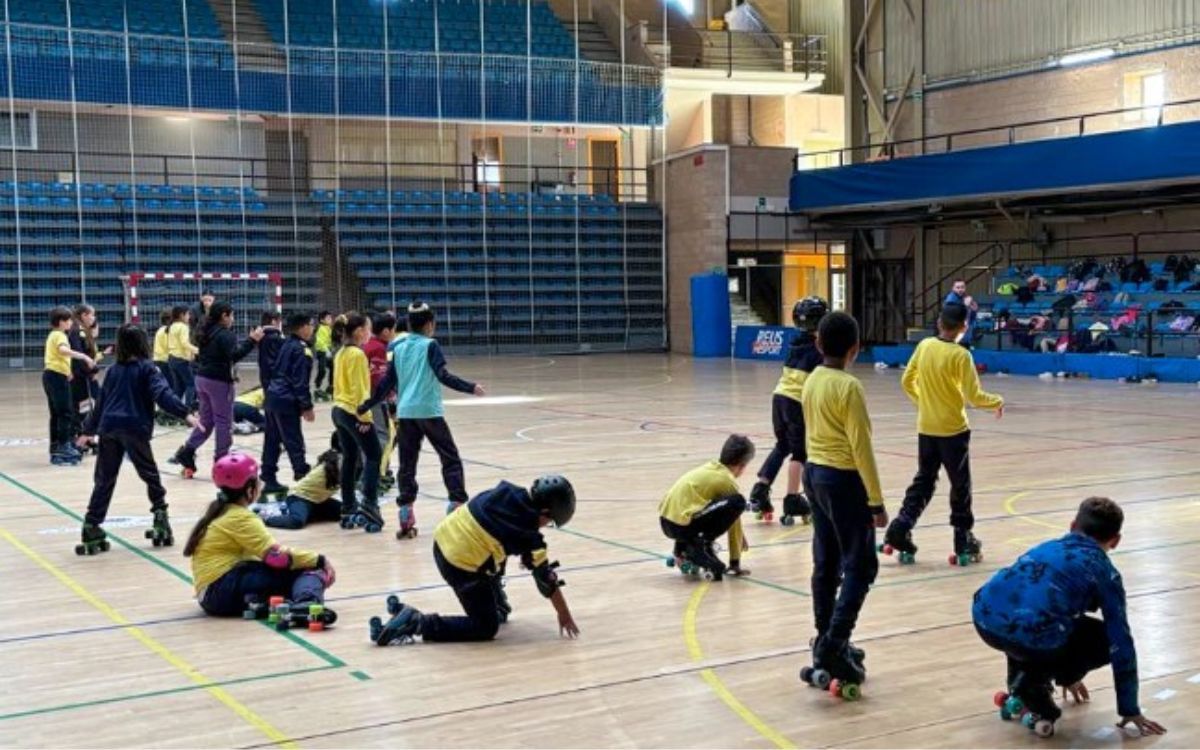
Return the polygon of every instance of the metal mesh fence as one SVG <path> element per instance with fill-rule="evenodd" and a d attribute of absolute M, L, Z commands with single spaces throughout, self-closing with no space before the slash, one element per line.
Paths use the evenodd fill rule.
<path fill-rule="evenodd" d="M 438 310 L 442 343 L 458 349 L 511 352 L 659 347 L 664 343 L 663 219 L 652 199 L 649 166 L 663 154 L 661 71 L 627 64 L 618 46 L 605 62 L 580 47 L 577 24 L 585 23 L 586 1 L 558 16 L 539 0 L 2 0 L 0 72 L 0 366 L 37 366 L 46 314 L 53 305 L 89 302 L 110 327 L 126 315 L 121 277 L 141 273 L 277 273 L 283 275 L 284 309 L 394 309 L 420 298 Z"/>

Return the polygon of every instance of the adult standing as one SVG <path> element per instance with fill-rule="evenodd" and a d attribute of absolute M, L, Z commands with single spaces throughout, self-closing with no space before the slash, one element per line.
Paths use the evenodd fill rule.
<path fill-rule="evenodd" d="M 213 303 L 197 336 L 199 351 L 196 362 L 196 387 L 199 403 L 201 425 L 194 429 L 185 444 L 175 455 L 176 461 L 192 474 L 196 471 L 195 452 L 216 431 L 215 462 L 227 454 L 232 444 L 232 425 L 235 394 L 233 368 L 235 364 L 247 356 L 264 336 L 261 326 L 251 330 L 246 340 L 239 343 L 236 334 L 231 330 L 234 320 L 232 305 L 224 301 Z"/>
<path fill-rule="evenodd" d="M 968 312 L 967 324 L 959 343 L 968 349 L 972 346 L 974 335 L 974 329 L 979 304 L 968 294 L 966 281 L 962 279 L 957 279 L 953 282 L 952 290 L 946 297 L 943 304 L 960 304 L 966 307 Z"/>

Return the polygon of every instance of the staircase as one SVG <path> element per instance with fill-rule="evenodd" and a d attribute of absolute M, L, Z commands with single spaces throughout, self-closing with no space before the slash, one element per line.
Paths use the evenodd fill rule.
<path fill-rule="evenodd" d="M 281 72 L 286 71 L 286 57 L 274 42 L 264 21 L 251 0 L 208 0 L 226 39 L 236 44 L 240 67 L 250 70 Z"/>
<path fill-rule="evenodd" d="M 573 23 L 566 24 L 568 30 L 573 30 L 578 41 L 579 53 L 581 57 L 594 62 L 621 63 L 620 50 L 612 44 L 596 22 L 580 20 L 577 26 Z"/>
<path fill-rule="evenodd" d="M 752 309 L 748 304 L 733 296 L 730 301 L 732 325 L 736 329 L 737 326 L 762 326 L 766 325 L 765 321 L 756 313 Z"/>

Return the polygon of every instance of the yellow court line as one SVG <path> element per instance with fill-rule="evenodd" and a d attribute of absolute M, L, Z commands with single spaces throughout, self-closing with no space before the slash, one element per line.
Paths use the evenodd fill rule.
<path fill-rule="evenodd" d="M 787 737 L 768 724 L 733 695 L 712 668 L 705 668 L 699 673 L 702 678 L 716 694 L 738 717 L 777 747 L 783 749 L 789 749 L 797 747 Z M 708 581 L 700 583 L 690 600 L 686 609 L 683 623 L 684 637 L 690 658 L 697 662 L 702 661 L 704 657 L 696 631 L 697 616 L 700 605 L 710 586 Z"/>
<path fill-rule="evenodd" d="M 190 664 L 136 626 L 118 611 L 90 592 L 81 584 L 18 539 L 6 529 L 0 526 L 0 536 L 16 549 L 49 573 L 76 595 L 97 609 L 115 624 L 121 626 L 122 630 L 198 685 L 252 726 L 259 730 L 273 742 L 283 748 L 298 748 L 296 744 L 286 735 L 224 690 Z"/>
<path fill-rule="evenodd" d="M 1017 512 L 1015 505 L 1016 501 L 1031 494 L 1031 491 L 1023 491 L 1010 496 L 1004 500 L 1002 506 L 1005 512 L 1009 515 L 1038 526 L 1051 529 L 1065 533 L 1061 524 L 1056 524 L 1034 517 L 1022 515 Z"/>

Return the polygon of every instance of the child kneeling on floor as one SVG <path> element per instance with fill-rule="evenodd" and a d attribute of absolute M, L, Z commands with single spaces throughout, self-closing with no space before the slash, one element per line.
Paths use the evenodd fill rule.
<path fill-rule="evenodd" d="M 325 590 L 334 584 L 336 574 L 329 560 L 318 553 L 285 548 L 274 541 L 261 519 L 247 508 L 259 497 L 258 464 L 251 456 L 230 452 L 215 462 L 212 475 L 219 492 L 193 530 L 183 550 L 184 555 L 192 558 L 192 574 L 197 598 L 205 613 L 215 616 L 240 616 L 251 601 L 263 602 L 280 595 L 294 604 L 323 604 Z M 337 617 L 331 610 L 324 610 L 322 623 L 329 626 Z"/>
<path fill-rule="evenodd" d="M 550 600 L 556 611 L 560 634 L 573 639 L 580 633 L 561 590 L 562 583 L 554 571 L 558 564 L 548 560 L 547 546 L 540 529 L 552 523 L 560 529 L 570 521 L 575 511 L 575 491 L 563 476 L 549 475 L 536 479 L 529 490 L 504 482 L 474 497 L 445 517 L 434 530 L 434 559 L 441 575 L 457 596 L 467 616 L 444 616 L 420 611 L 399 601 L 394 595 L 388 599 L 389 622 L 377 617 L 370 621 L 370 638 L 379 646 L 412 642 L 418 635 L 428 642 L 491 641 L 511 611 L 503 590 L 504 565 L 509 555 L 519 555 L 523 566 L 529 569 L 540 593 Z"/>
<path fill-rule="evenodd" d="M 675 482 L 661 502 L 659 508 L 661 527 L 666 537 L 675 540 L 674 555 L 677 566 L 689 563 L 709 571 L 714 580 L 721 580 L 726 571 L 738 576 L 750 573 L 741 567 L 740 559 L 746 545 L 740 519 L 748 504 L 740 492 L 737 481 L 754 458 L 755 446 L 748 437 L 734 434 L 725 441 L 718 460 L 710 461 L 688 472 Z M 717 538 L 728 532 L 730 559 L 728 567 L 715 555 L 713 544 Z"/>
<path fill-rule="evenodd" d="M 341 502 L 333 497 L 340 487 L 340 476 L 341 454 L 336 450 L 330 449 L 318 457 L 317 465 L 298 482 L 292 486 L 286 498 L 280 505 L 280 512 L 275 515 L 263 515 L 265 525 L 275 528 L 300 529 L 314 521 L 339 521 L 341 514 Z"/>
<path fill-rule="evenodd" d="M 1039 718 L 1055 722 L 1062 714 L 1053 697 L 1052 679 L 1079 703 L 1090 698 L 1082 679 L 1089 672 L 1111 662 L 1121 728 L 1131 723 L 1143 734 L 1164 734 L 1163 726 L 1143 716 L 1138 703 L 1138 676 L 1136 651 L 1126 616 L 1126 597 L 1121 577 L 1108 556 L 1119 545 L 1124 511 L 1109 498 L 1092 497 L 1083 501 L 1067 535 L 1038 545 L 1021 556 L 1012 566 L 1000 570 L 974 594 L 973 617 L 978 634 L 987 645 L 1006 654 L 1008 692 Z M 1098 609 L 1103 613 L 1103 621 L 1085 613 Z"/>

